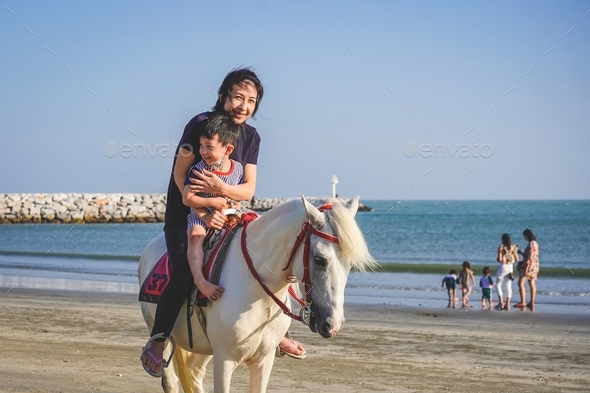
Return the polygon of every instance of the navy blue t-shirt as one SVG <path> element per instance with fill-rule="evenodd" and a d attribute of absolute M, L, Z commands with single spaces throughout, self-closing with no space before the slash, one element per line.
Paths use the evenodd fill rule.
<path fill-rule="evenodd" d="M 240 136 L 234 150 L 230 155 L 230 158 L 241 163 L 244 167 L 248 164 L 252 164 L 256 165 L 258 157 L 261 138 L 255 128 L 244 123 L 240 125 Z M 178 155 L 181 148 L 195 155 L 195 159 L 191 166 L 199 162 L 202 158 L 199 152 L 200 138 L 203 133 L 204 127 L 211 116 L 214 112 L 204 112 L 193 117 L 185 127 L 182 137 L 176 150 L 173 165 L 173 169 Z M 190 208 L 184 205 L 182 201 L 182 194 L 175 183 L 173 174 L 171 174 L 167 196 L 167 204 L 165 216 L 166 224 L 176 224 L 186 226 L 187 216 L 190 212 Z"/>

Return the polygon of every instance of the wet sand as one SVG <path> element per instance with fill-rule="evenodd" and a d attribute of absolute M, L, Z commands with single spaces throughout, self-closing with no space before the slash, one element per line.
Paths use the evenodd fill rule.
<path fill-rule="evenodd" d="M 309 357 L 302 361 L 285 358 L 276 358 L 268 392 L 304 392 L 320 390 L 326 392 L 526 392 L 587 392 L 590 385 L 590 315 L 545 314 L 518 311 L 492 311 L 355 305 L 346 307 L 347 320 L 342 332 L 335 339 L 325 340 L 299 323 L 292 323 L 292 335 L 304 344 Z M 144 373 L 138 358 L 148 334 L 135 295 L 16 289 L 0 289 L 0 322 L 1 356 L 0 392 L 160 392 L 159 380 Z M 247 392 L 248 375 L 246 367 L 242 366 L 234 372 L 232 391 Z M 208 372 L 205 384 L 206 391 L 212 387 L 212 373 Z"/>

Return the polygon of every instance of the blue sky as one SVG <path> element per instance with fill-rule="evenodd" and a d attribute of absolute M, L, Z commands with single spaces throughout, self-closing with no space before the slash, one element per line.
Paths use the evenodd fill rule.
<path fill-rule="evenodd" d="M 331 193 L 330 179 L 334 173 L 339 177 L 337 192 L 342 196 L 360 195 L 364 199 L 590 199 L 590 133 L 590 1 L 374 2 L 206 2 L 51 2 L 6 0 L 0 12 L 0 71 L 1 192 L 165 192 L 168 183 L 174 148 L 189 118 L 212 107 L 219 84 L 231 67 L 245 65 L 254 67 L 265 86 L 265 95 L 257 119 L 249 121 L 262 136 L 257 197 L 325 196 Z"/>

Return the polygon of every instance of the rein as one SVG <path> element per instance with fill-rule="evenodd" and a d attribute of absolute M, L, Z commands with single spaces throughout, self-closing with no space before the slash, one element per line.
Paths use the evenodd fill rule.
<path fill-rule="evenodd" d="M 338 238 L 327 233 L 315 229 L 308 221 L 303 224 L 301 230 L 296 239 L 291 251 L 287 264 L 281 271 L 287 270 L 291 265 L 295 254 L 300 245 L 304 243 L 303 261 L 304 275 L 301 281 L 304 285 L 305 293 L 305 302 L 296 296 L 291 286 L 289 288 L 290 295 L 303 307 L 299 315 L 293 313 L 287 305 L 283 302 L 263 283 L 253 265 L 253 263 L 247 251 L 246 240 L 246 228 L 250 221 L 246 221 L 242 230 L 241 243 L 244 258 L 251 273 L 265 291 L 282 310 L 286 315 L 305 324 L 309 324 L 309 316 L 311 301 L 311 284 L 309 276 L 309 253 L 310 239 L 311 235 L 316 235 L 332 243 L 340 244 Z M 333 208 L 328 204 L 319 207 L 320 212 Z"/>

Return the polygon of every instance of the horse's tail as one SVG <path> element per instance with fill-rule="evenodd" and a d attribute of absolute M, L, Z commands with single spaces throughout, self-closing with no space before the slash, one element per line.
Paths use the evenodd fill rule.
<path fill-rule="evenodd" d="M 198 390 L 201 385 L 203 380 L 205 370 L 195 366 L 195 357 L 200 356 L 185 350 L 177 346 L 174 355 L 174 368 L 184 392 L 187 393 L 193 393 L 196 391 L 192 388 L 196 386 Z"/>

